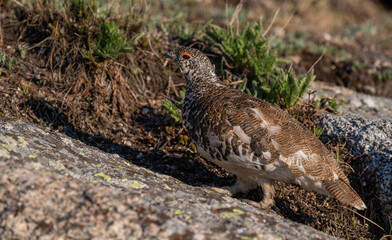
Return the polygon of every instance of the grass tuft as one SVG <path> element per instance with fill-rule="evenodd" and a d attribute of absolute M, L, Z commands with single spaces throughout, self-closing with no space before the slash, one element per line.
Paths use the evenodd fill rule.
<path fill-rule="evenodd" d="M 376 79 L 379 81 L 386 82 L 392 80 L 392 68 L 388 68 L 390 69 L 386 69 L 378 71 L 377 74 Z"/>
<path fill-rule="evenodd" d="M 140 33 L 129 41 L 127 39 L 123 31 L 119 28 L 118 23 L 112 22 L 107 22 L 103 19 L 102 21 L 99 34 L 97 38 L 93 43 L 92 48 L 93 54 L 85 53 L 86 58 L 92 61 L 94 59 L 100 62 L 107 60 L 114 60 L 121 56 L 126 52 L 132 52 L 133 50 L 132 45 L 136 43 L 145 33 Z"/>

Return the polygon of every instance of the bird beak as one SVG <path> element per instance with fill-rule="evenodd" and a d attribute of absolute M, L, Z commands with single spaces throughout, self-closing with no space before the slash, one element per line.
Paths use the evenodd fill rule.
<path fill-rule="evenodd" d="M 163 57 L 170 58 L 168 59 L 173 59 L 174 57 L 174 55 L 172 51 L 168 51 L 170 52 L 165 52 L 167 53 L 163 54 Z"/>

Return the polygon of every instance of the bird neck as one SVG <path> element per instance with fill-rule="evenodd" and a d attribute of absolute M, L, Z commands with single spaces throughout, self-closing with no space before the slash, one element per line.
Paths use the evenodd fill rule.
<path fill-rule="evenodd" d="M 210 88 L 209 86 L 213 85 L 215 83 L 219 82 L 219 80 L 214 71 L 207 71 L 202 74 L 197 75 L 190 73 L 186 75 L 186 87 L 187 91 L 202 92 L 203 92 Z"/>

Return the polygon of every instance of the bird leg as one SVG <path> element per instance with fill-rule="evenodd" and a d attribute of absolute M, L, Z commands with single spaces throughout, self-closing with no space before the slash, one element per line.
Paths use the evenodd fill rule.
<path fill-rule="evenodd" d="M 252 189 L 256 188 L 259 185 L 261 185 L 263 192 L 263 200 L 259 202 L 251 201 L 253 200 L 244 199 L 244 201 L 253 206 L 259 208 L 264 209 L 268 209 L 272 207 L 274 203 L 274 198 L 275 192 L 272 180 L 264 179 L 260 180 L 260 179 L 256 182 L 245 179 L 239 178 L 237 175 L 237 181 L 234 185 L 217 188 L 218 187 L 208 187 L 208 188 L 217 192 L 223 194 L 227 195 L 231 197 L 239 193 L 245 193 Z"/>
<path fill-rule="evenodd" d="M 263 191 L 263 200 L 259 202 L 257 202 L 247 199 L 242 200 L 248 203 L 248 204 L 253 206 L 257 208 L 265 209 L 269 209 L 273 206 L 274 202 L 274 196 L 275 192 L 272 180 L 264 179 L 260 180 L 259 181 L 258 185 L 259 185 L 262 187 Z"/>
<path fill-rule="evenodd" d="M 265 179 L 261 184 L 261 185 L 263 189 L 264 196 L 262 201 L 258 203 L 260 208 L 266 209 L 272 207 L 274 203 L 274 200 L 275 190 L 273 185 L 273 181 Z"/>
<path fill-rule="evenodd" d="M 219 187 L 221 188 L 213 187 L 209 187 L 210 189 L 222 194 L 224 194 L 232 197 L 233 196 L 239 193 L 245 193 L 252 189 L 256 188 L 257 187 L 257 183 L 253 181 L 248 181 L 250 180 L 239 178 L 237 175 L 237 180 L 235 184 L 231 186 Z"/>

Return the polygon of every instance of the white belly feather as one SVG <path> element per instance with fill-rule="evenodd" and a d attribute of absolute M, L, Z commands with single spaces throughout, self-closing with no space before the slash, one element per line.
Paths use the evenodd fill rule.
<path fill-rule="evenodd" d="M 221 167 L 229 172 L 242 178 L 246 178 L 255 182 L 262 183 L 266 179 L 281 181 L 289 183 L 297 184 L 306 189 L 330 196 L 330 195 L 321 182 L 315 181 L 314 177 L 305 173 L 305 176 L 295 176 L 289 167 L 287 167 L 287 163 L 280 160 L 270 163 L 262 159 L 256 163 L 252 161 L 253 156 L 246 151 L 248 154 L 243 155 L 240 149 L 240 155 L 236 155 L 232 153 L 228 156 L 228 160 L 226 161 L 211 156 L 209 152 L 205 151 L 202 147 L 198 146 L 196 147 L 200 155 L 207 160 Z M 256 164 L 262 167 L 258 169 L 255 166 Z"/>

